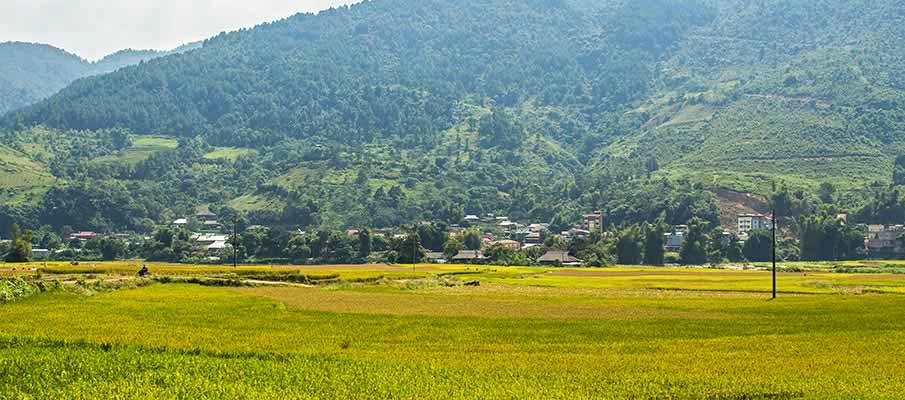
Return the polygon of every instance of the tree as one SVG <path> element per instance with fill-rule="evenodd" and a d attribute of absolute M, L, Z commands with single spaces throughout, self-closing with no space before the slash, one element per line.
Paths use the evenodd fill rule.
<path fill-rule="evenodd" d="M 470 229 L 465 231 L 463 238 L 463 244 L 467 250 L 480 250 L 483 242 L 481 233 L 476 229 Z"/>
<path fill-rule="evenodd" d="M 823 182 L 819 187 L 818 192 L 818 196 L 823 203 L 828 204 L 833 203 L 836 190 L 835 186 L 827 182 Z"/>
<path fill-rule="evenodd" d="M 707 258 L 707 262 L 711 265 L 718 265 L 724 261 L 723 253 L 724 251 L 724 244 L 721 230 L 717 230 L 708 235 Z"/>
<path fill-rule="evenodd" d="M 800 260 L 805 261 L 832 261 L 856 259 L 863 257 L 865 232 L 860 228 L 846 224 L 833 216 L 825 214 L 804 216 L 797 219 L 800 247 Z"/>
<path fill-rule="evenodd" d="M 0 243 L 0 257 L 5 257 L 10 248 L 10 243 L 5 241 L 1 242 Z"/>
<path fill-rule="evenodd" d="M 464 243 L 460 238 L 456 237 L 450 237 L 446 242 L 443 247 L 443 252 L 447 259 L 451 259 L 457 255 L 461 251 L 465 249 Z"/>
<path fill-rule="evenodd" d="M 497 109 L 486 115 L 481 118 L 479 126 L 480 143 L 483 148 L 489 148 L 498 146 L 502 148 L 512 149 L 520 145 L 525 138 L 525 128 L 511 115 L 507 112 L 501 109 Z"/>
<path fill-rule="evenodd" d="M 567 250 L 569 246 L 563 238 L 559 235 L 550 235 L 544 240 L 544 244 L 548 249 L 559 250 Z"/>
<path fill-rule="evenodd" d="M 616 249 L 617 263 L 625 265 L 635 265 L 639 264 L 643 261 L 642 254 L 642 248 L 640 242 L 639 234 L 637 225 L 636 226 L 628 227 L 618 232 L 618 238 L 616 244 Z"/>
<path fill-rule="evenodd" d="M 14 224 L 11 228 L 11 240 L 10 247 L 4 258 L 6 262 L 14 263 L 25 262 L 30 262 L 32 255 L 32 244 L 33 236 L 32 231 L 27 230 L 23 233 L 18 225 Z"/>
<path fill-rule="evenodd" d="M 489 260 L 496 264 L 501 265 L 511 265 L 510 262 L 513 258 L 517 251 L 507 246 L 504 246 L 499 244 L 495 244 L 487 248 L 483 253 Z"/>
<path fill-rule="evenodd" d="M 420 262 L 425 258 L 425 249 L 421 246 L 419 234 L 410 233 L 400 240 L 396 241 L 393 250 L 396 254 L 396 262 L 402 264 L 412 264 Z"/>
<path fill-rule="evenodd" d="M 729 240 L 729 244 L 726 249 L 725 253 L 725 257 L 731 262 L 739 262 L 744 261 L 743 247 L 740 242 L 738 235 L 733 234 Z"/>
<path fill-rule="evenodd" d="M 290 238 L 288 243 L 286 252 L 288 256 L 293 264 L 301 264 L 311 257 L 311 248 L 309 247 L 307 239 L 301 235 L 295 235 Z"/>
<path fill-rule="evenodd" d="M 176 229 L 164 227 L 157 230 L 152 237 L 152 240 L 146 243 L 145 253 L 146 257 L 149 261 L 158 261 L 179 262 L 190 255 L 193 248 L 190 242 L 191 236 L 189 232 L 183 229 Z M 236 241 L 232 237 L 229 243 L 235 246 Z"/>
<path fill-rule="evenodd" d="M 104 261 L 111 261 L 121 259 L 125 257 L 127 249 L 126 243 L 120 239 L 112 238 L 103 238 L 100 242 L 100 246 L 99 250 Z"/>
<path fill-rule="evenodd" d="M 358 237 L 358 257 L 364 260 L 368 258 L 371 253 L 372 247 L 371 233 L 369 229 L 364 229 L 359 232 Z"/>
<path fill-rule="evenodd" d="M 705 230 L 705 222 L 695 217 L 690 222 L 687 236 L 680 250 L 680 258 L 682 263 L 686 265 L 703 265 L 707 263 L 708 259 L 707 246 L 708 242 Z"/>
<path fill-rule="evenodd" d="M 644 231 L 645 236 L 643 261 L 644 265 L 661 266 L 665 264 L 665 225 L 660 221 L 654 224 L 645 224 Z"/>
<path fill-rule="evenodd" d="M 56 232 L 54 232 L 52 227 L 48 225 L 43 225 L 38 230 L 33 233 L 33 244 L 39 248 L 51 250 L 56 250 L 62 246 L 62 240 Z"/>
<path fill-rule="evenodd" d="M 756 230 L 749 232 L 748 240 L 744 244 L 742 252 L 746 259 L 753 262 L 764 262 L 772 260 L 772 232 L 765 230 Z"/>
<path fill-rule="evenodd" d="M 434 251 L 441 250 L 448 236 L 447 228 L 445 224 L 424 223 L 418 225 L 417 229 L 422 245 L 427 249 Z"/>
<path fill-rule="evenodd" d="M 896 185 L 905 185 L 905 155 L 900 155 L 896 157 L 894 164 L 893 177 L 893 183 Z"/>

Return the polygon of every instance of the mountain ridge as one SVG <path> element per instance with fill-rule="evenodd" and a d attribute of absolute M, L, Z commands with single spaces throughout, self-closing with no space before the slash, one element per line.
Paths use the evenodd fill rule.
<path fill-rule="evenodd" d="M 886 10 L 867 3 L 827 0 L 805 3 L 783 0 L 649 0 L 635 1 L 537 0 L 526 2 L 482 0 L 461 4 L 445 0 L 380 0 L 286 19 L 207 39 L 200 50 L 155 60 L 103 76 L 79 80 L 51 98 L 8 115 L 2 120 L 23 153 L 33 137 L 69 135 L 92 142 L 110 133 L 169 136 L 180 148 L 159 152 L 131 166 L 94 162 L 92 157 L 53 156 L 61 179 L 115 182 L 133 194 L 152 189 L 172 207 L 142 206 L 179 213 L 201 204 L 253 213 L 261 220 L 279 223 L 388 226 L 415 219 L 455 220 L 460 213 L 492 212 L 528 220 L 568 222 L 589 209 L 609 209 L 616 221 L 654 220 L 664 211 L 673 223 L 684 223 L 692 209 L 714 221 L 714 199 L 707 190 L 726 189 L 768 195 L 774 185 L 811 193 L 827 182 L 853 193 L 873 182 L 890 182 L 894 158 L 905 151 L 905 58 L 902 1 L 888 1 Z M 103 156 L 134 160 L 128 148 L 102 149 Z M 164 188 L 181 186 L 194 181 L 190 194 L 169 192 Z M 228 160 L 204 154 L 236 154 Z M 155 212 L 143 212 L 149 219 L 161 219 Z"/>
<path fill-rule="evenodd" d="M 64 88 L 76 80 L 81 78 L 113 72 L 121 68 L 156 58 L 187 51 L 200 47 L 201 42 L 190 43 L 168 51 L 124 49 L 110 54 L 99 60 L 89 61 L 75 54 L 49 44 L 13 41 L 0 43 L 0 115 L 30 105 L 51 95 Z"/>

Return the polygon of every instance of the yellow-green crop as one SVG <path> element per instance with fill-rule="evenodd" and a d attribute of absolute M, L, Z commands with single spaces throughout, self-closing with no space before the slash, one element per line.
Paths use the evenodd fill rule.
<path fill-rule="evenodd" d="M 416 273 L 433 276 L 458 272 L 465 278 L 482 280 L 481 287 L 397 284 L 306 287 L 215 288 L 192 285 L 155 285 L 82 297 L 64 292 L 51 292 L 0 306 L 0 398 L 443 398 L 613 398 L 810 399 L 899 398 L 905 391 L 905 305 L 905 276 L 826 274 L 781 276 L 781 283 L 792 289 L 771 302 L 763 289 L 764 272 L 623 268 L 577 272 L 553 269 L 419 266 Z M 396 272 L 397 267 L 381 266 L 356 272 L 377 275 Z M 323 269 L 348 274 L 352 267 L 334 266 Z M 710 291 L 723 283 L 727 289 Z"/>

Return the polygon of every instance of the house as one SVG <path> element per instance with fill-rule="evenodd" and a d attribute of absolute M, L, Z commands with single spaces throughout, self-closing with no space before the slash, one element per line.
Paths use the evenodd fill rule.
<path fill-rule="evenodd" d="M 452 258 L 452 262 L 474 262 L 486 260 L 486 258 L 480 250 L 460 250 L 457 255 Z"/>
<path fill-rule="evenodd" d="M 517 229 L 518 225 L 518 224 L 508 220 L 504 220 L 498 224 L 499 227 L 505 230 L 509 231 Z"/>
<path fill-rule="evenodd" d="M 466 215 L 464 219 L 465 221 L 470 223 L 479 222 L 480 220 L 480 218 L 476 215 Z"/>
<path fill-rule="evenodd" d="M 528 244 L 533 244 L 535 245 L 542 244 L 541 236 L 541 232 L 529 232 L 526 237 L 525 239 L 525 243 Z"/>
<path fill-rule="evenodd" d="M 425 255 L 425 259 L 429 262 L 431 263 L 444 264 L 447 262 L 445 255 L 441 252 L 427 252 Z"/>
<path fill-rule="evenodd" d="M 598 231 L 602 232 L 603 228 L 604 219 L 603 215 L 601 211 L 597 211 L 595 212 L 584 216 L 582 227 L 585 230 L 593 232 Z"/>
<path fill-rule="evenodd" d="M 490 244 L 496 246 L 500 246 L 513 250 L 518 250 L 521 248 L 521 244 L 517 241 L 511 240 L 502 240 L 494 242 Z"/>
<path fill-rule="evenodd" d="M 199 220 L 210 220 L 214 219 L 217 215 L 214 213 L 208 210 L 204 211 L 201 211 L 195 214 L 195 217 Z"/>
<path fill-rule="evenodd" d="M 227 242 L 229 239 L 229 237 L 225 235 L 207 234 L 195 234 L 192 238 L 197 244 L 206 247 L 218 242 Z"/>
<path fill-rule="evenodd" d="M 570 255 L 568 251 L 560 250 L 550 250 L 536 261 L 541 264 L 552 265 L 577 266 L 582 264 L 582 260 Z"/>
<path fill-rule="evenodd" d="M 896 259 L 905 257 L 905 226 L 901 225 L 890 226 L 876 225 L 869 225 L 868 229 L 867 244 L 868 256 L 872 259 Z"/>
<path fill-rule="evenodd" d="M 666 251 L 673 252 L 677 252 L 681 250 L 681 248 L 685 241 L 686 233 L 684 232 L 676 231 L 676 232 L 664 234 L 665 238 L 664 242 Z"/>
<path fill-rule="evenodd" d="M 51 253 L 51 251 L 47 249 L 32 249 L 32 259 L 37 260 L 44 260 L 48 259 Z"/>
<path fill-rule="evenodd" d="M 180 218 L 174 221 L 173 220 L 173 225 L 180 226 L 185 226 L 189 223 L 187 218 Z"/>
<path fill-rule="evenodd" d="M 565 238 L 573 238 L 589 236 L 590 235 L 592 231 L 587 230 L 583 229 L 573 228 L 566 232 L 563 232 L 562 235 Z"/>
<path fill-rule="evenodd" d="M 72 233 L 69 237 L 69 241 L 77 240 L 82 241 L 87 241 L 95 238 L 99 235 L 93 232 L 89 232 L 85 231 L 87 232 L 82 232 Z"/>
<path fill-rule="evenodd" d="M 216 241 L 207 246 L 207 251 L 210 253 L 215 254 L 220 252 L 228 247 L 228 245 L 226 241 Z"/>
<path fill-rule="evenodd" d="M 219 222 L 212 220 L 208 220 L 203 223 L 203 224 L 206 229 L 219 229 L 221 226 Z"/>
<path fill-rule="evenodd" d="M 739 233 L 748 233 L 755 230 L 760 230 L 771 229 L 771 224 L 770 220 L 767 216 L 759 214 L 743 214 L 738 216 L 737 221 L 737 229 Z"/>

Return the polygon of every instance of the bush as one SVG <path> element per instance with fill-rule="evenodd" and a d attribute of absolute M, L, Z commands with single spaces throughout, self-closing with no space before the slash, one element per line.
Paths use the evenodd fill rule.
<path fill-rule="evenodd" d="M 48 283 L 40 280 L 29 280 L 19 277 L 20 278 L 0 280 L 0 304 L 7 303 L 27 298 L 39 293 L 62 289 L 62 284 L 58 281 Z"/>

